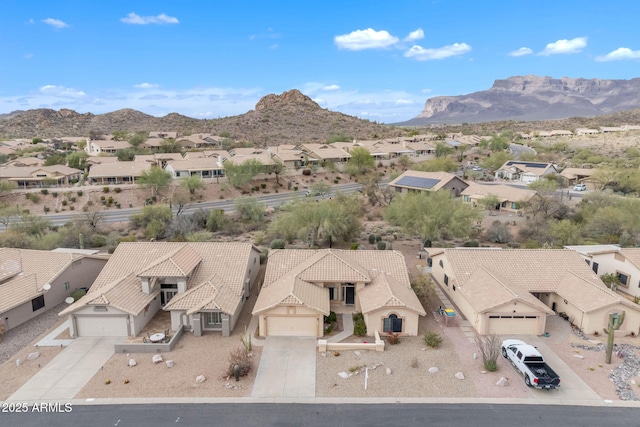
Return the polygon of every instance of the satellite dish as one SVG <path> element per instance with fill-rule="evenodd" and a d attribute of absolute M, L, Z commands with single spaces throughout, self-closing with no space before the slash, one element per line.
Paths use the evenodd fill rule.
<path fill-rule="evenodd" d="M 73 297 L 68 297 L 65 299 L 65 303 L 70 304 L 71 304 L 75 301 Z"/>
<path fill-rule="evenodd" d="M 49 291 L 51 289 L 51 285 L 47 283 L 43 285 L 43 290 L 45 291 Z"/>

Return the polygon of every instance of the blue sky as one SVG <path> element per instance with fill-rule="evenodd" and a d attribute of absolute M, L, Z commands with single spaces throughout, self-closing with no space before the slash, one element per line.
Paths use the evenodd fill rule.
<path fill-rule="evenodd" d="M 263 95 L 297 88 L 327 109 L 388 124 L 418 116 L 427 98 L 438 96 L 459 95 L 487 89 L 498 79 L 529 74 L 576 78 L 625 79 L 640 77 L 640 1 L 615 0 L 591 2 L 568 0 L 525 2 L 518 1 L 434 0 L 355 1 L 311 0 L 221 0 L 123 1 L 1 0 L 0 7 L 0 113 L 37 108 L 70 109 L 98 114 L 129 107 L 158 117 L 173 112 L 197 118 L 218 118 L 248 112 Z"/>

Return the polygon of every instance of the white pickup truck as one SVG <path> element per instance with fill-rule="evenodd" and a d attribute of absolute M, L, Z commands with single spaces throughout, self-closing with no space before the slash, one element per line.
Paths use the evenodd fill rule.
<path fill-rule="evenodd" d="M 549 390 L 558 388 L 560 385 L 560 378 L 545 362 L 543 357 L 536 348 L 520 340 L 510 339 L 502 342 L 502 355 L 511 362 L 518 371 L 523 374 L 526 386 Z"/>

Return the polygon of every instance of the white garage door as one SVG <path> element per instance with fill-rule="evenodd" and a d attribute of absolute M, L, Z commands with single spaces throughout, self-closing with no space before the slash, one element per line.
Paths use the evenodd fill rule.
<path fill-rule="evenodd" d="M 126 316 L 77 316 L 76 319 L 77 335 L 80 336 L 128 336 L 128 330 L 126 320 Z"/>
<path fill-rule="evenodd" d="M 488 334 L 518 334 L 537 335 L 538 316 L 506 316 L 504 315 L 498 316 L 489 315 L 489 321 Z"/>
<path fill-rule="evenodd" d="M 315 337 L 317 328 L 317 317 L 305 317 L 297 316 L 279 317 L 269 316 L 266 321 L 267 327 L 267 336 L 310 336 Z"/>

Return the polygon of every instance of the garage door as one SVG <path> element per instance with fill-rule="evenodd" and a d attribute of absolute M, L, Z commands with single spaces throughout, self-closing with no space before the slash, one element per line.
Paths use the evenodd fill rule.
<path fill-rule="evenodd" d="M 76 318 L 77 336 L 129 336 L 126 320 L 126 316 L 77 316 Z"/>
<path fill-rule="evenodd" d="M 522 334 L 537 335 L 538 316 L 518 316 L 490 315 L 489 317 L 488 334 Z"/>
<path fill-rule="evenodd" d="M 317 328 L 317 317 L 305 317 L 297 316 L 279 317 L 269 316 L 266 320 L 268 336 L 310 336 L 315 337 Z"/>

